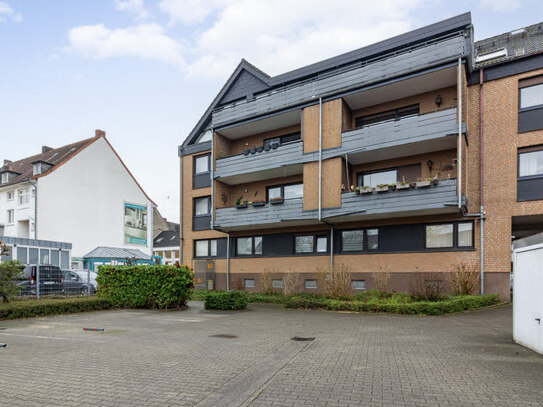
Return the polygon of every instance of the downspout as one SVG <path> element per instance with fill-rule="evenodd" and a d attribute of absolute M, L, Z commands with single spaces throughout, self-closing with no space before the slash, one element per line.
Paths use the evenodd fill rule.
<path fill-rule="evenodd" d="M 180 178 L 180 207 L 179 228 L 179 238 L 180 236 L 179 243 L 179 263 L 183 265 L 183 157 L 182 150 L 180 147 L 179 151 L 180 165 L 180 172 L 179 170 Z"/>
<path fill-rule="evenodd" d="M 227 232 L 227 238 L 226 259 L 226 290 L 230 292 L 230 232 Z"/>
<path fill-rule="evenodd" d="M 211 150 L 210 165 L 211 187 L 211 191 L 210 204 L 211 206 L 210 211 L 211 217 L 210 226 L 213 231 L 214 227 L 214 169 L 215 165 L 214 146 L 214 130 L 212 125 L 211 128 Z"/>
<path fill-rule="evenodd" d="M 457 168 L 458 172 L 457 179 L 458 177 L 458 208 L 462 210 L 462 140 L 462 76 L 462 60 L 460 57 L 458 60 L 458 77 L 457 81 L 458 103 L 458 164 Z"/>
<path fill-rule="evenodd" d="M 345 153 L 345 160 L 346 178 L 347 183 L 346 187 L 349 192 L 350 190 L 351 181 L 349 175 L 349 171 L 348 164 L 349 166 L 348 159 L 348 153 Z M 355 182 L 356 184 L 356 179 Z"/>
<path fill-rule="evenodd" d="M 479 123 L 480 135 L 479 133 L 480 141 L 480 159 L 479 157 L 480 165 L 480 263 L 481 273 L 480 277 L 481 295 L 485 294 L 484 293 L 484 218 L 484 187 L 483 189 L 484 171 L 483 153 L 484 143 L 484 132 L 483 128 L 484 124 L 483 99 L 483 84 L 484 80 L 483 67 L 480 71 L 479 105 Z"/>
<path fill-rule="evenodd" d="M 331 226 L 330 233 L 330 274 L 331 278 L 333 277 L 334 269 L 334 228 L 335 227 Z"/>
<path fill-rule="evenodd" d="M 319 173 L 318 206 L 318 220 L 321 221 L 322 217 L 322 97 L 320 97 L 319 100 L 319 158 Z"/>

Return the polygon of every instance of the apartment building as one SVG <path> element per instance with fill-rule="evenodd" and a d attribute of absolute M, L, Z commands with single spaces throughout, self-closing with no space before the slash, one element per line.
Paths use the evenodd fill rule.
<path fill-rule="evenodd" d="M 375 44 L 271 78 L 243 59 L 178 151 L 181 161 L 181 261 L 192 266 L 206 286 L 221 289 L 259 289 L 261 272 L 271 271 L 279 288 L 286 272 L 301 273 L 305 291 L 318 291 L 317 272 L 343 266 L 350 270 L 353 291 L 374 288 L 371 272 L 387 269 L 391 274 L 388 288 L 406 292 L 414 278 L 431 278 L 444 284 L 454 264 L 467 263 L 482 266 L 483 290 L 509 298 L 511 234 L 523 227 L 531 232 L 541 227 L 542 204 L 539 161 L 536 145 L 543 143 L 539 114 L 529 113 L 543 103 L 537 90 L 528 90 L 529 105 L 518 104 L 518 95 L 539 81 L 530 77 L 541 73 L 540 49 L 519 51 L 511 45 L 509 32 L 503 40 L 512 48 L 504 59 L 492 58 L 500 42 L 492 39 L 474 43 L 471 16 L 467 13 Z M 530 40 L 541 39 L 541 27 L 535 27 Z M 523 153 L 531 154 L 517 173 L 517 160 L 524 161 Z"/>
<path fill-rule="evenodd" d="M 150 259 L 153 239 L 153 216 L 148 216 L 156 207 L 137 182 L 106 138 L 104 131 L 96 130 L 94 136 L 57 148 L 43 146 L 40 153 L 18 160 L 5 160 L 0 170 L 0 240 L 5 240 L 11 247 L 11 257 L 26 263 L 52 264 L 76 268 L 89 267 L 89 259 L 84 258 L 98 247 L 106 246 L 120 250 L 131 249 L 139 250 Z M 105 258 L 100 260 L 104 265 L 109 260 Z"/>

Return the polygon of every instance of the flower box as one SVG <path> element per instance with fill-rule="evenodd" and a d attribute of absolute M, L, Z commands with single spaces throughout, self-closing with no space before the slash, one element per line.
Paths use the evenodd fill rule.
<path fill-rule="evenodd" d="M 432 181 L 432 185 L 436 186 L 437 184 L 438 186 L 439 180 L 437 179 L 433 179 Z"/>
<path fill-rule="evenodd" d="M 244 149 L 243 151 L 243 155 L 249 155 L 250 151 L 249 149 Z"/>
<path fill-rule="evenodd" d="M 416 183 L 416 187 L 419 188 L 427 188 L 431 186 L 431 181 L 427 180 L 422 180 L 424 181 L 419 181 Z"/>
<path fill-rule="evenodd" d="M 265 206 L 266 201 L 254 201 L 250 204 L 254 207 L 260 207 Z"/>
<path fill-rule="evenodd" d="M 240 203 L 242 204 L 237 204 L 235 205 L 237 209 L 240 209 L 247 208 L 247 203 Z"/>
<path fill-rule="evenodd" d="M 269 200 L 269 203 L 272 205 L 276 205 L 283 204 L 284 202 L 284 198 L 280 197 L 282 198 L 274 198 Z"/>
<path fill-rule="evenodd" d="M 406 190 L 411 188 L 410 184 L 408 183 L 400 183 L 396 184 L 396 189 L 399 190 Z"/>
<path fill-rule="evenodd" d="M 387 192 L 389 190 L 389 186 L 387 185 L 377 185 L 379 186 L 375 186 L 377 187 L 375 188 L 377 192 Z"/>
<path fill-rule="evenodd" d="M 373 191 L 374 190 L 370 187 L 368 186 L 362 186 L 364 187 L 360 187 L 360 194 L 371 194 Z"/>

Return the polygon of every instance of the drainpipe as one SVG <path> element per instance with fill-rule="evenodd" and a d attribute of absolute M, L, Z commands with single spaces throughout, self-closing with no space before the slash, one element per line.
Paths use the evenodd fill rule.
<path fill-rule="evenodd" d="M 230 291 L 230 232 L 227 232 L 227 240 L 226 267 L 226 283 L 227 291 Z"/>
<path fill-rule="evenodd" d="M 322 217 L 322 97 L 320 97 L 319 100 L 319 158 L 319 176 L 318 203 L 318 220 L 321 221 Z"/>
<path fill-rule="evenodd" d="M 210 226 L 213 231 L 214 227 L 214 169 L 215 165 L 214 148 L 214 130 L 212 125 L 211 127 L 211 153 L 210 162 L 211 190 L 211 194 L 210 201 L 211 209 L 210 207 L 211 220 L 211 224 Z"/>
<path fill-rule="evenodd" d="M 334 263 L 334 228 L 335 227 L 331 226 L 330 233 L 330 272 L 331 278 L 333 277 Z"/>
<path fill-rule="evenodd" d="M 457 165 L 458 173 L 458 206 L 460 210 L 462 207 L 462 140 L 462 76 L 462 60 L 460 57 L 458 60 L 458 78 L 457 82 L 458 102 L 458 167 Z"/>
<path fill-rule="evenodd" d="M 38 211 L 38 191 L 37 182 L 35 182 L 29 179 L 30 184 L 33 186 L 34 190 L 34 207 L 35 205 L 34 212 L 34 239 L 37 240 L 38 238 L 37 228 L 38 224 L 38 215 L 37 217 Z"/>
<path fill-rule="evenodd" d="M 349 166 L 348 159 L 348 153 L 345 153 L 345 160 L 346 178 L 347 183 L 346 187 L 349 192 L 350 190 L 350 182 L 349 171 L 348 164 Z M 355 181 L 356 183 L 356 180 Z"/>
<path fill-rule="evenodd" d="M 481 216 L 480 219 L 480 263 L 481 273 L 480 277 L 481 295 L 485 294 L 484 293 L 484 223 L 484 187 L 483 189 L 484 171 L 483 153 L 484 143 L 484 132 L 483 128 L 484 124 L 483 99 L 483 81 L 484 83 L 483 67 L 480 70 L 479 107 L 480 151 L 480 212 Z"/>
<path fill-rule="evenodd" d="M 179 150 L 180 165 L 180 169 L 179 173 L 180 175 L 180 207 L 179 228 L 179 250 L 180 248 L 179 257 L 179 263 L 183 265 L 183 157 L 181 147 Z"/>

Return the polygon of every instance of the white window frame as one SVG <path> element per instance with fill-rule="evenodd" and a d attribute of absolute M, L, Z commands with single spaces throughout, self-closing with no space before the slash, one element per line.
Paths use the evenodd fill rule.
<path fill-rule="evenodd" d="M 7 211 L 7 224 L 11 225 L 15 223 L 15 213 L 14 209 L 10 209 L 8 210 Z"/>
<path fill-rule="evenodd" d="M 30 202 L 30 188 L 24 188 L 18 190 L 18 205 L 22 206 L 23 205 L 28 205 Z"/>

